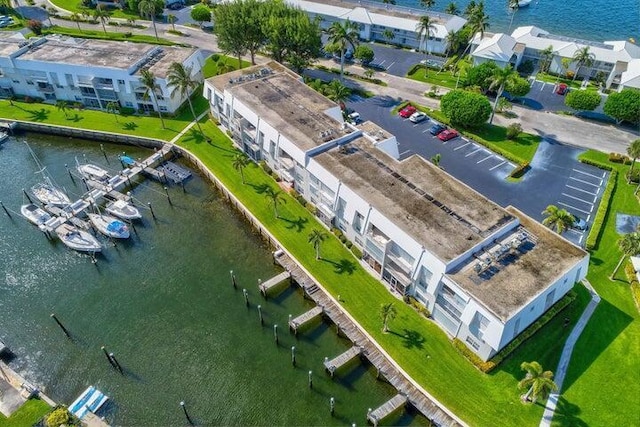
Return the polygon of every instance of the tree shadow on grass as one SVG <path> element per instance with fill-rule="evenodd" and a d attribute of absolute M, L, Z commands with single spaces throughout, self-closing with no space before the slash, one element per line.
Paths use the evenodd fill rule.
<path fill-rule="evenodd" d="M 401 338 L 403 342 L 403 346 L 408 349 L 418 349 L 420 350 L 424 348 L 424 344 L 426 340 L 423 335 L 418 332 L 414 330 L 408 330 L 405 328 L 402 333 L 398 333 L 390 329 L 389 332 L 390 333 L 397 336 Z"/>
<path fill-rule="evenodd" d="M 67 117 L 66 120 L 75 122 L 75 123 L 79 122 L 85 118 L 80 116 L 77 113 L 72 116 Z"/>
<path fill-rule="evenodd" d="M 353 261 L 346 259 L 342 259 L 338 261 L 338 262 L 322 258 L 320 258 L 321 261 L 326 262 L 331 264 L 335 267 L 334 272 L 340 274 L 346 273 L 351 276 L 356 269 L 356 265 Z"/>
<path fill-rule="evenodd" d="M 293 220 L 286 218 L 281 217 L 280 219 L 288 223 L 289 224 L 285 227 L 288 229 L 295 229 L 296 232 L 300 232 L 304 230 L 309 220 L 300 216 L 297 219 Z"/>
<path fill-rule="evenodd" d="M 137 129 L 139 125 L 134 122 L 126 122 L 128 123 L 124 123 L 123 128 L 125 130 L 133 131 Z"/>
<path fill-rule="evenodd" d="M 184 142 L 192 142 L 196 144 L 200 144 L 206 141 L 206 137 L 201 133 L 195 129 L 192 128 L 188 133 L 183 136 L 183 137 Z"/>
<path fill-rule="evenodd" d="M 249 185 L 252 187 L 253 187 L 257 194 L 264 194 L 270 186 L 268 184 L 264 183 L 262 184 L 247 184 Z"/>
<path fill-rule="evenodd" d="M 43 108 L 39 109 L 41 110 L 28 110 L 29 116 L 29 120 L 32 121 L 38 122 L 42 122 L 48 119 L 50 111 Z"/>
<path fill-rule="evenodd" d="M 579 417 L 582 411 L 579 406 L 569 402 L 564 397 L 560 396 L 558 400 L 554 416 L 553 421 L 561 426 L 582 427 L 586 427 L 589 425 Z"/>

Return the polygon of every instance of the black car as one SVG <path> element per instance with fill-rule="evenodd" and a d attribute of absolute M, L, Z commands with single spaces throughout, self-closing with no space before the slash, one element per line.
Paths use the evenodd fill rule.
<path fill-rule="evenodd" d="M 429 130 L 430 133 L 435 136 L 436 135 L 440 134 L 443 131 L 447 129 L 446 126 L 444 126 L 440 124 L 434 124 Z"/>
<path fill-rule="evenodd" d="M 179 10 L 183 8 L 184 8 L 184 4 L 181 2 L 175 2 L 168 5 L 167 4 L 167 9 L 174 10 Z"/>

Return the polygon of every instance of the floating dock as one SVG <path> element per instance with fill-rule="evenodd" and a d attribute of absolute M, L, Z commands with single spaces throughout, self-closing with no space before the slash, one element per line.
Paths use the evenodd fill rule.
<path fill-rule="evenodd" d="M 157 168 L 157 170 L 164 174 L 166 178 L 172 181 L 176 184 L 179 184 L 191 177 L 192 175 L 191 171 L 181 166 L 170 161 L 167 161 L 162 165 Z"/>
<path fill-rule="evenodd" d="M 376 427 L 378 426 L 379 422 L 390 415 L 399 410 L 405 406 L 407 402 L 407 397 L 400 393 L 398 393 L 392 398 L 383 404 L 379 407 L 372 411 L 367 414 L 367 420 Z"/>
<path fill-rule="evenodd" d="M 90 385 L 69 407 L 69 411 L 73 413 L 77 417 L 82 420 L 88 413 L 94 413 L 100 409 L 105 404 L 109 398 L 104 394 L 94 387 Z"/>
<path fill-rule="evenodd" d="M 296 335 L 299 328 L 303 327 L 306 324 L 312 321 L 318 317 L 322 315 L 323 311 L 322 307 L 317 306 L 289 321 L 289 327 Z"/>
<path fill-rule="evenodd" d="M 270 291 L 282 284 L 285 280 L 290 279 L 291 275 L 289 271 L 284 271 L 276 276 L 264 282 L 259 284 L 259 289 L 263 296 L 266 298 Z"/>
<path fill-rule="evenodd" d="M 333 378 L 335 371 L 346 365 L 354 359 L 362 354 L 362 349 L 358 346 L 354 346 L 349 349 L 333 359 L 324 361 L 325 368 Z"/>

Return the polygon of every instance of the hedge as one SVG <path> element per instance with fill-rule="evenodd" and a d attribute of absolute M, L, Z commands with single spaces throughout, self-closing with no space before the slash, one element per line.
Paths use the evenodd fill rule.
<path fill-rule="evenodd" d="M 592 225 L 586 241 L 585 248 L 589 250 L 595 249 L 601 234 L 606 216 L 611 202 L 611 198 L 616 188 L 618 171 L 611 166 L 600 162 L 588 159 L 580 159 L 581 162 L 603 169 L 610 171 L 608 182 L 602 197 Z"/>
<path fill-rule="evenodd" d="M 632 161 L 628 156 L 617 153 L 610 153 L 609 156 L 609 161 L 614 163 L 618 163 L 622 164 L 629 165 L 633 162 Z"/>
<path fill-rule="evenodd" d="M 625 272 L 627 276 L 628 281 L 629 281 L 632 294 L 637 309 L 640 311 L 640 282 L 638 281 L 635 269 L 632 263 L 629 261 L 625 267 Z"/>
<path fill-rule="evenodd" d="M 483 372 L 487 373 L 491 371 L 496 367 L 495 363 L 490 360 L 485 362 L 476 354 L 467 347 L 462 341 L 457 338 L 453 338 L 453 343 L 454 347 L 476 367 Z"/>

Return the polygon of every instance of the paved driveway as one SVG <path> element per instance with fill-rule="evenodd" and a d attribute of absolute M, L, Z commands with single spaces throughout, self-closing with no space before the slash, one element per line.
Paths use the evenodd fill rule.
<path fill-rule="evenodd" d="M 425 59 L 425 54 L 395 47 L 371 43 L 369 46 L 373 49 L 375 56 L 372 62 L 379 69 L 386 69 L 386 73 L 402 77 L 406 75 L 410 68 L 421 61 Z M 427 58 L 441 64 L 444 58 L 430 55 Z"/>
<path fill-rule="evenodd" d="M 579 162 L 576 157 L 585 150 L 560 144 L 550 139 L 544 139 L 531 163 L 532 168 L 519 183 L 510 182 L 505 179 L 513 169 L 515 165 L 473 141 L 459 137 L 443 143 L 427 131 L 434 122 L 428 121 L 415 124 L 390 112 L 399 102 L 395 99 L 386 97 L 362 98 L 353 96 L 347 105 L 359 112 L 363 120 L 371 120 L 395 135 L 398 140 L 401 160 L 415 154 L 430 160 L 436 153 L 441 155 L 440 166 L 453 176 L 502 206 L 512 205 L 539 221 L 543 219 L 542 211 L 551 204 L 564 208 L 591 224 L 607 179 L 607 173 L 597 168 Z M 565 232 L 564 237 L 577 244 L 584 244 L 586 233 L 575 230 Z"/>

